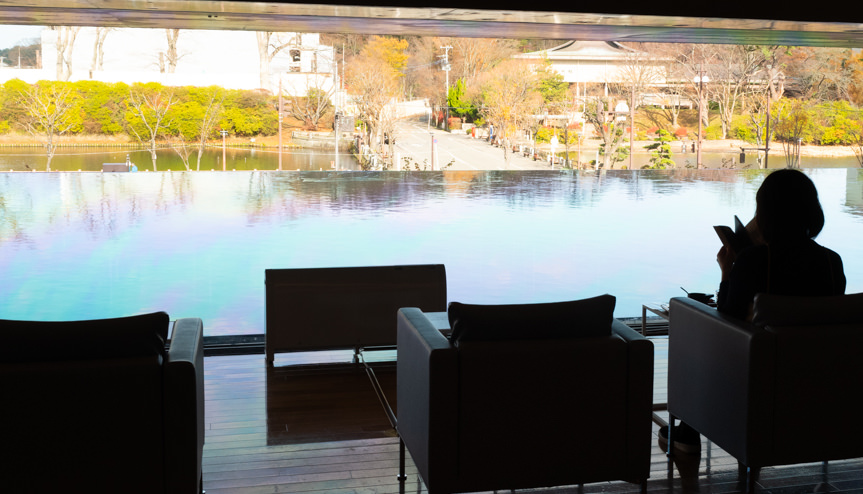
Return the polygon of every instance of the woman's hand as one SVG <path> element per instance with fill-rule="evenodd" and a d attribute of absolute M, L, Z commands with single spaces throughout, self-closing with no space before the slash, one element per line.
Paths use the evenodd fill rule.
<path fill-rule="evenodd" d="M 736 258 L 736 256 L 733 251 L 732 251 L 723 245 L 717 254 L 717 263 L 719 264 L 722 274 L 722 281 L 725 281 L 730 273 L 732 267 Z"/>

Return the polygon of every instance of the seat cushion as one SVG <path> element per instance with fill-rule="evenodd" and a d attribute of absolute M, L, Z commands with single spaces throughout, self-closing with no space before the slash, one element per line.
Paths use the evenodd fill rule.
<path fill-rule="evenodd" d="M 4 342 L 0 347 L 0 362 L 10 363 L 21 362 L 49 362 L 109 358 L 139 357 L 157 355 L 164 356 L 170 317 L 164 311 L 149 314 L 107 319 L 56 322 L 38 321 L 0 320 L 0 338 Z"/>
<path fill-rule="evenodd" d="M 524 339 L 544 339 L 607 336 L 611 333 L 611 327 L 616 298 L 607 294 L 591 298 L 573 301 L 549 303 L 502 305 L 482 305 L 451 302 L 448 308 L 448 316 L 452 331 L 451 338 L 453 342 L 474 340 L 480 341 Z"/>

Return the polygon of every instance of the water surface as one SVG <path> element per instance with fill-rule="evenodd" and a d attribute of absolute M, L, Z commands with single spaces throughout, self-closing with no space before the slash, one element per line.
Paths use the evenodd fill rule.
<path fill-rule="evenodd" d="M 557 301 L 610 293 L 617 297 L 617 317 L 639 316 L 642 302 L 661 302 L 682 294 L 681 286 L 691 291 L 715 292 L 720 274 L 714 258 L 720 245 L 711 225 L 731 223 L 736 213 L 746 222 L 754 212 L 754 195 L 766 172 L 755 170 L 678 170 L 674 171 L 540 172 L 171 172 L 120 174 L 84 173 L 0 173 L 0 318 L 56 320 L 112 317 L 160 309 L 177 317 L 202 317 L 207 335 L 264 333 L 264 269 L 275 268 L 440 263 L 447 267 L 449 300 L 476 303 L 510 303 Z M 807 169 L 819 189 L 827 220 L 819 241 L 843 255 L 849 292 L 863 291 L 863 183 L 859 169 Z"/>

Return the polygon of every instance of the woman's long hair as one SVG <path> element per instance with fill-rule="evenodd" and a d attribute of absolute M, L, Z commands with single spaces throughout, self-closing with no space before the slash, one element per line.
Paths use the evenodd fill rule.
<path fill-rule="evenodd" d="M 765 178 L 756 195 L 756 221 L 762 237 L 769 244 L 779 242 L 797 241 L 816 237 L 824 226 L 824 215 L 818 197 L 817 189 L 811 179 L 802 172 L 794 169 L 783 169 L 772 172 Z"/>

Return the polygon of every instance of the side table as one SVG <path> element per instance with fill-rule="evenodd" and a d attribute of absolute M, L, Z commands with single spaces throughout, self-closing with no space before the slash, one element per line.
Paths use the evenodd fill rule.
<path fill-rule="evenodd" d="M 642 335 L 646 335 L 646 322 L 647 312 L 650 312 L 662 318 L 667 321 L 669 320 L 669 311 L 668 304 L 643 304 L 642 308 L 641 331 Z"/>
<path fill-rule="evenodd" d="M 653 314 L 667 321 L 669 320 L 669 311 L 668 304 L 644 304 L 642 307 L 641 332 L 643 336 L 647 334 L 646 320 L 648 312 Z M 667 402 L 653 403 L 653 413 L 652 415 L 653 421 L 661 427 L 667 425 L 666 421 L 655 412 L 660 411 L 667 411 Z M 659 374 L 661 375 L 665 375 L 665 371 Z M 654 375 L 657 375 L 656 370 Z"/>

